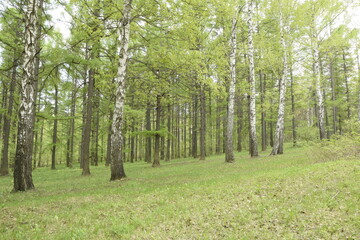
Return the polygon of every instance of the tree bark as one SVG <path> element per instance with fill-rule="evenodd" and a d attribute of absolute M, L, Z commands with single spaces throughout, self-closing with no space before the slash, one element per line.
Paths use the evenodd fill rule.
<path fill-rule="evenodd" d="M 146 143 L 145 156 L 145 160 L 147 163 L 151 163 L 151 158 L 152 160 L 151 153 L 151 141 L 151 136 L 146 135 Z M 146 112 L 146 131 L 151 131 L 151 104 L 148 100 Z"/>
<path fill-rule="evenodd" d="M 92 117 L 93 104 L 94 84 L 94 73 L 95 75 L 94 69 L 91 68 L 89 71 L 88 78 L 89 79 L 88 86 L 87 94 L 86 109 L 86 115 L 84 131 L 83 139 L 82 160 L 81 159 L 82 167 L 82 175 L 85 176 L 90 175 L 90 160 L 89 162 L 90 154 L 90 137 L 91 133 Z"/>
<path fill-rule="evenodd" d="M 265 102 L 265 94 L 266 90 L 265 75 L 260 70 L 260 79 L 261 97 L 261 127 L 262 145 L 262 151 L 266 151 L 267 147 L 267 134 L 266 123 L 266 119 Z"/>
<path fill-rule="evenodd" d="M 52 149 L 52 154 L 51 169 L 54 170 L 56 169 L 56 153 L 57 135 L 58 121 L 57 117 L 58 113 L 58 87 L 56 83 L 54 87 L 55 88 L 55 92 L 54 99 L 55 97 L 54 115 L 53 130 Z"/>
<path fill-rule="evenodd" d="M 283 67 L 281 79 L 279 83 L 279 92 L 280 90 L 279 97 L 279 102 L 278 115 L 275 132 L 273 149 L 272 150 L 272 155 L 283 154 L 284 131 L 284 126 L 285 104 L 286 90 L 288 75 L 288 61 L 286 47 L 286 43 L 284 33 L 284 29 L 282 16 L 282 12 L 280 12 L 280 38 L 282 50 L 283 51 L 282 56 Z"/>
<path fill-rule="evenodd" d="M 218 156 L 221 152 L 221 128 L 220 130 L 221 124 L 221 112 L 220 99 L 218 96 L 217 100 L 216 109 L 216 144 L 215 151 Z"/>
<path fill-rule="evenodd" d="M 113 118 L 113 110 L 110 110 L 109 116 L 109 120 L 110 124 L 108 126 L 107 143 L 106 160 L 105 165 L 108 166 L 111 164 L 111 138 L 112 134 L 111 133 L 112 129 L 112 125 L 111 122 Z"/>
<path fill-rule="evenodd" d="M 225 162 L 230 162 L 228 163 L 234 162 L 233 143 L 233 135 L 234 113 L 234 109 L 236 81 L 236 56 L 237 40 L 236 36 L 237 18 L 237 11 L 233 17 L 232 24 L 230 42 L 230 53 L 229 55 L 230 73 L 229 96 L 228 101 L 227 125 L 226 143 L 225 158 Z"/>
<path fill-rule="evenodd" d="M 250 153 L 251 157 L 257 157 L 258 155 L 257 141 L 256 128 L 256 86 L 255 73 L 254 54 L 253 37 L 254 29 L 253 18 L 254 8 L 254 4 L 252 0 L 247 0 L 248 6 L 248 19 L 247 23 L 248 25 L 248 47 L 249 69 L 249 79 L 250 85 L 249 108 L 250 131 Z"/>
<path fill-rule="evenodd" d="M 206 154 L 206 103 L 205 90 L 205 86 L 202 84 L 200 87 L 200 116 L 201 114 L 200 119 L 200 160 L 205 160 Z"/>
<path fill-rule="evenodd" d="M 38 54 L 37 49 L 39 39 L 36 33 L 38 33 L 38 22 L 39 0 L 28 0 L 25 11 L 25 36 L 24 63 L 23 67 L 24 71 L 21 86 L 21 100 L 19 112 L 17 143 L 15 156 L 14 175 L 14 185 L 13 192 L 30 190 L 35 188 L 32 179 L 32 152 L 34 131 L 33 133 L 35 118 L 35 111 L 37 84 L 36 84 L 38 77 L 36 73 L 36 55 Z"/>
<path fill-rule="evenodd" d="M 171 151 L 171 147 L 170 149 L 171 143 L 170 135 L 169 133 L 167 139 L 166 152 L 166 156 L 165 160 L 168 161 L 170 161 Z M 167 129 L 170 134 L 171 130 L 171 106 L 169 103 L 167 107 L 168 111 L 167 128 Z"/>
<path fill-rule="evenodd" d="M 111 181 L 126 177 L 123 165 L 122 152 L 123 154 L 123 138 L 122 133 L 124 114 L 125 88 L 126 73 L 128 57 L 129 57 L 128 50 L 130 38 L 130 29 L 131 11 L 132 5 L 131 7 L 132 0 L 125 0 L 124 2 L 123 15 L 119 29 L 120 33 L 119 35 L 120 49 L 119 56 L 118 69 L 117 76 L 115 80 L 116 88 L 116 93 L 115 106 L 113 116 L 112 126 L 111 147 Z"/>
<path fill-rule="evenodd" d="M 7 108 L 7 112 L 4 116 L 3 133 L 3 145 L 1 163 L 0 172 L 0 176 L 7 176 L 9 173 L 9 159 L 8 161 L 9 153 L 9 143 L 10 139 L 11 123 L 13 109 L 14 101 L 14 95 L 16 84 L 17 79 L 16 78 L 18 63 L 16 53 L 14 53 L 13 67 L 12 68 L 11 78 Z"/>
<path fill-rule="evenodd" d="M 197 152 L 197 137 L 198 125 L 197 127 L 198 119 L 198 99 L 197 95 L 194 95 L 193 115 L 192 132 L 192 156 L 193 158 L 197 158 L 198 157 Z"/>
<path fill-rule="evenodd" d="M 239 95 L 237 98 L 237 114 L 238 118 L 237 123 L 237 151 L 240 152 L 242 151 L 242 140 L 243 122 L 243 110 L 242 106 L 243 102 L 242 97 L 239 93 Z"/>
<path fill-rule="evenodd" d="M 346 92 L 347 112 L 347 117 L 349 120 L 351 116 L 350 103 L 350 92 L 349 87 L 348 72 L 347 68 L 346 59 L 345 50 L 343 50 L 343 66 L 344 74 L 345 88 Z"/>
<path fill-rule="evenodd" d="M 333 130 L 333 134 L 336 134 L 337 132 L 337 106 L 334 104 L 336 100 L 335 81 L 333 63 L 334 59 L 332 57 L 328 57 L 330 58 L 329 63 L 330 78 L 331 84 L 331 99 L 333 103 L 332 110 L 332 114 Z"/>
<path fill-rule="evenodd" d="M 74 151 L 74 143 L 75 125 L 75 121 L 76 101 L 76 81 L 77 80 L 73 79 L 73 88 L 71 94 L 71 103 L 70 118 L 69 137 L 68 135 L 69 141 L 69 150 L 66 162 L 67 167 L 71 168 L 73 163 Z"/>
<path fill-rule="evenodd" d="M 157 95 L 156 108 L 156 121 L 155 126 L 156 124 L 156 129 L 154 129 L 158 132 L 155 134 L 154 153 L 154 158 L 153 162 L 152 167 L 156 167 L 160 166 L 160 137 L 159 130 L 160 132 L 161 114 L 161 110 L 162 112 L 161 105 L 161 95 Z"/>
<path fill-rule="evenodd" d="M 319 60 L 319 43 L 315 25 L 315 19 L 313 19 L 312 33 L 312 37 L 311 41 L 313 53 L 314 69 L 315 84 L 316 90 L 317 101 L 318 109 L 318 123 L 320 139 L 324 139 L 326 138 L 325 127 L 324 116 L 325 118 L 324 108 L 324 104 L 321 86 L 321 76 Z"/>
<path fill-rule="evenodd" d="M 296 146 L 297 144 L 297 134 L 296 127 L 295 110 L 295 100 L 294 87 L 294 83 L 292 67 L 290 69 L 291 90 L 291 99 L 292 117 L 292 132 L 293 142 L 293 146 Z"/>

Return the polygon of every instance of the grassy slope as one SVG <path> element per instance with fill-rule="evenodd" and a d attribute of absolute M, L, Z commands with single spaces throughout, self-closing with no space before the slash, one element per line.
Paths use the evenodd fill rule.
<path fill-rule="evenodd" d="M 251 159 L 244 153 L 236 155 L 236 163 L 225 165 L 223 156 L 208 157 L 206 161 L 184 159 L 162 164 L 160 168 L 155 169 L 144 163 L 126 164 L 126 171 L 129 177 L 124 181 L 109 182 L 109 169 L 103 166 L 92 168 L 92 176 L 81 178 L 79 169 L 66 169 L 62 167 L 54 171 L 47 169 L 36 169 L 33 174 L 36 190 L 31 192 L 11 194 L 12 178 L 0 178 L 0 239 L 347 239 L 360 239 L 360 160 L 319 163 L 312 163 L 302 148 L 290 148 L 281 156 Z"/>

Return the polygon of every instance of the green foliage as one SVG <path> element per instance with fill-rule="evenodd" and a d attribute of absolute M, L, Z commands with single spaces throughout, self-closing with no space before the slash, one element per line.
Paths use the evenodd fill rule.
<path fill-rule="evenodd" d="M 344 127 L 347 130 L 345 135 L 332 135 L 329 140 L 324 140 L 317 144 L 313 146 L 309 153 L 314 160 L 318 162 L 329 161 L 333 161 L 341 159 L 360 159 L 360 125 L 359 121 L 348 121 Z"/>
<path fill-rule="evenodd" d="M 317 127 L 313 127 L 301 126 L 297 128 L 298 139 L 301 141 L 305 141 L 307 143 L 315 141 L 318 139 L 318 131 L 319 131 Z"/>

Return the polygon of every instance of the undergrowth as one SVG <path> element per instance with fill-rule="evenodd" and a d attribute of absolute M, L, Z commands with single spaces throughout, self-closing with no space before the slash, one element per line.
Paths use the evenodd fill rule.
<path fill-rule="evenodd" d="M 285 148 L 285 155 L 269 156 L 269 152 L 263 153 L 261 158 L 250 159 L 246 153 L 236 154 L 236 163 L 228 164 L 224 163 L 224 156 L 208 157 L 206 161 L 199 161 L 195 159 L 181 159 L 162 164 L 161 168 L 151 168 L 148 164 L 141 162 L 125 165 L 128 178 L 121 181 L 109 182 L 110 172 L 105 166 L 92 167 L 92 176 L 82 177 L 79 168 L 68 169 L 60 165 L 56 171 L 43 168 L 35 170 L 33 174 L 36 191 L 11 194 L 12 178 L 0 178 L 0 239 L 360 239 L 360 187 L 358 183 L 360 179 L 360 162 L 356 159 L 316 163 L 307 157 L 306 148 Z"/>

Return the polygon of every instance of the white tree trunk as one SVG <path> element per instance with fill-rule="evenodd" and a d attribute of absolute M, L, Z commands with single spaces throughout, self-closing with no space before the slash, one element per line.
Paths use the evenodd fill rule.
<path fill-rule="evenodd" d="M 234 162 L 233 145 L 233 132 L 234 110 L 235 93 L 236 75 L 236 54 L 237 40 L 236 36 L 237 16 L 237 11 L 233 17 L 232 24 L 230 40 L 230 53 L 229 57 L 230 69 L 230 78 L 229 95 L 228 106 L 227 123 L 227 127 L 225 159 L 226 162 Z"/>
<path fill-rule="evenodd" d="M 254 11 L 254 4 L 252 0 L 248 0 L 247 4 L 248 6 L 248 22 L 247 20 L 248 28 L 248 47 L 249 69 L 249 79 L 250 87 L 249 106 L 249 110 L 250 132 L 250 153 L 252 157 L 258 156 L 257 144 L 256 127 L 256 87 L 255 76 L 254 53 L 253 38 L 254 28 L 253 19 L 252 19 Z"/>
<path fill-rule="evenodd" d="M 288 72 L 288 63 L 286 45 L 286 41 L 284 35 L 284 29 L 282 13 L 280 10 L 280 37 L 281 45 L 283 53 L 282 59 L 283 63 L 283 67 L 281 79 L 279 83 L 280 84 L 279 101 L 278 115 L 275 133 L 273 149 L 271 154 L 273 155 L 282 154 L 283 152 L 284 130 L 284 124 L 285 104 L 286 88 L 287 84 Z"/>
<path fill-rule="evenodd" d="M 123 17 L 120 23 L 119 30 L 119 43 L 120 41 L 119 59 L 117 76 L 115 80 L 116 88 L 115 105 L 113 117 L 111 136 L 111 180 L 120 179 L 126 177 L 125 172 L 123 166 L 122 154 L 123 146 L 123 138 L 122 133 L 124 114 L 125 86 L 125 82 L 127 66 L 128 54 L 128 50 L 130 37 L 130 33 L 131 7 L 132 0 L 125 0 L 124 2 Z"/>
<path fill-rule="evenodd" d="M 355 50 L 357 51 L 357 59 L 358 75 L 358 120 L 360 123 L 360 64 L 359 53 L 359 49 Z"/>
<path fill-rule="evenodd" d="M 38 41 L 39 40 L 37 35 L 38 31 L 38 0 L 28 0 L 25 11 L 25 36 L 24 51 L 23 76 L 21 84 L 21 99 L 19 111 L 17 142 L 15 158 L 14 173 L 14 192 L 19 191 L 23 191 L 33 189 L 34 185 L 32 179 L 32 170 L 31 166 L 32 162 L 32 151 L 34 131 L 36 92 L 37 81 L 36 66 L 36 60 Z"/>
<path fill-rule="evenodd" d="M 318 122 L 320 135 L 320 139 L 324 139 L 326 138 L 325 127 L 325 120 L 324 122 L 325 117 L 325 113 L 323 96 L 321 88 L 321 76 L 319 60 L 319 56 L 318 43 L 316 36 L 317 35 L 313 35 L 313 40 L 317 40 L 313 42 L 313 48 L 314 68 L 315 83 L 317 99 L 318 107 Z"/>

